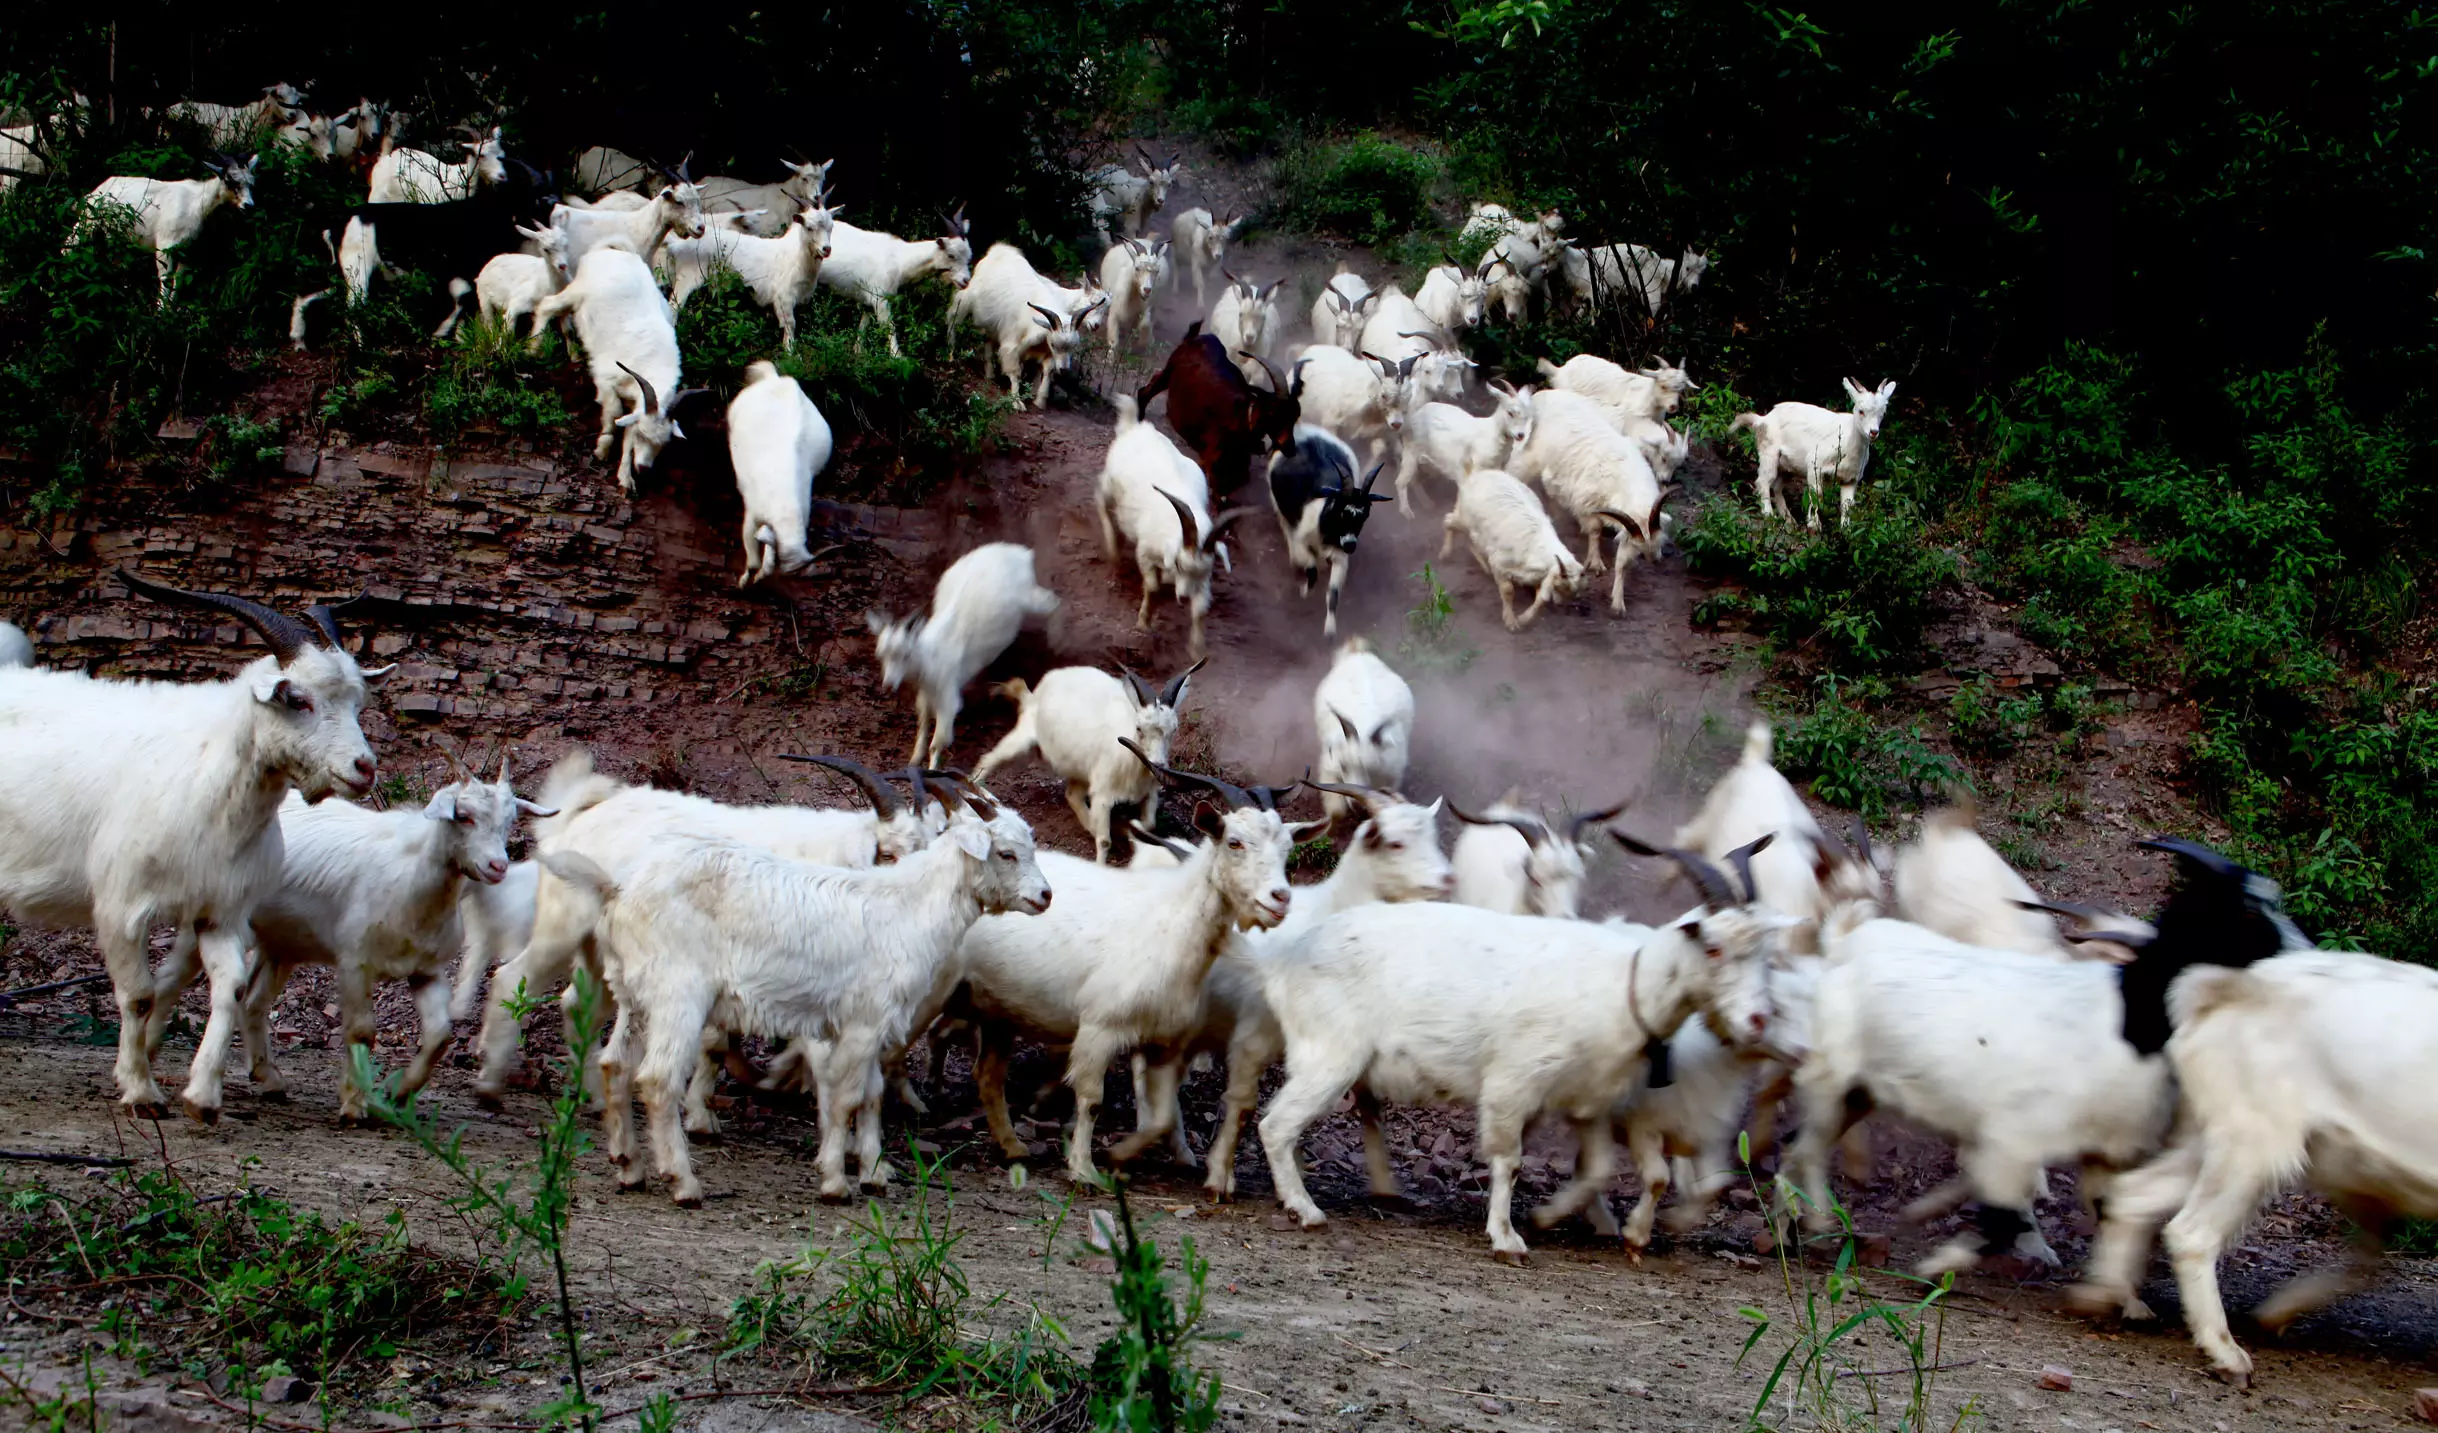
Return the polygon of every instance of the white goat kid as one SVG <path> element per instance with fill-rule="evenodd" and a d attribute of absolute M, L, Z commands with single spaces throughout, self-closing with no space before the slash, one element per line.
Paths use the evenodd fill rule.
<path fill-rule="evenodd" d="M 769 238 L 728 230 L 698 230 L 699 237 L 671 242 L 669 252 L 674 277 L 670 300 L 679 308 L 719 267 L 733 270 L 761 303 L 773 310 L 784 346 L 793 347 L 797 333 L 797 307 L 810 299 L 831 249 L 833 213 L 818 202 L 799 213 L 780 237 Z"/>
<path fill-rule="evenodd" d="M 1064 783 L 1066 799 L 1080 826 L 1095 839 L 1095 862 L 1106 863 L 1112 846 L 1114 813 L 1121 806 L 1141 807 L 1157 793 L 1157 778 L 1119 743 L 1130 740 L 1153 762 L 1164 762 L 1198 661 L 1157 689 L 1128 671 L 1123 682 L 1093 667 L 1068 667 L 1051 670 L 1036 687 L 1013 679 L 999 690 L 1019 705 L 1018 721 L 975 767 L 975 781 L 986 783 L 991 772 L 1033 750 Z"/>
<path fill-rule="evenodd" d="M 470 198 L 481 185 L 502 183 L 506 176 L 502 131 L 496 126 L 486 134 L 460 142 L 468 157 L 460 163 L 445 163 L 425 151 L 400 147 L 383 154 L 372 168 L 367 197 L 369 203 L 395 202 L 433 204 Z"/>
<path fill-rule="evenodd" d="M 1401 369 L 1408 356 L 1418 360 L 1407 380 L 1417 401 L 1461 402 L 1465 398 L 1474 362 L 1463 355 L 1454 333 L 1433 323 L 1395 284 L 1383 286 L 1369 318 L 1364 321 L 1358 351 L 1398 363 Z"/>
<path fill-rule="evenodd" d="M 1131 545 L 1143 588 L 1136 627 L 1148 630 L 1154 592 L 1165 583 L 1189 610 L 1189 651 L 1198 658 L 1205 650 L 1204 621 L 1212 601 L 1212 577 L 1222 552 L 1221 539 L 1227 527 L 1254 509 L 1238 507 L 1213 517 L 1209 511 L 1208 487 L 1202 469 L 1157 428 L 1138 417 L 1132 396 L 1118 395 L 1115 435 L 1106 456 L 1096 495 L 1106 555 L 1114 566 L 1121 532 Z"/>
<path fill-rule="evenodd" d="M 1450 811 L 1466 824 L 1450 853 L 1455 879 L 1453 900 L 1463 905 L 1510 914 L 1575 919 L 1593 847 L 1587 833 L 1626 809 L 1622 802 L 1608 809 L 1572 814 L 1560 825 L 1520 807 L 1512 793 L 1477 816 L 1451 804 Z"/>
<path fill-rule="evenodd" d="M 1530 442 L 1533 419 L 1533 389 L 1528 385 L 1520 389 L 1502 379 L 1493 381 L 1498 393 L 1498 407 L 1490 414 L 1477 416 L 1451 403 L 1433 402 L 1417 405 L 1405 417 L 1396 483 L 1396 495 L 1401 515 L 1412 516 L 1411 494 L 1416 479 L 1426 468 L 1459 487 L 1466 476 L 1480 469 L 1507 469 L 1516 454 Z"/>
<path fill-rule="evenodd" d="M 1540 499 L 1524 483 L 1500 468 L 1483 468 L 1467 473 L 1459 480 L 1456 504 L 1443 520 L 1444 535 L 1439 557 L 1444 562 L 1460 534 L 1466 539 L 1477 563 L 1498 588 L 1504 625 L 1512 632 L 1530 624 L 1551 599 L 1571 598 L 1583 589 L 1584 567 L 1558 535 Z M 1520 616 L 1514 609 L 1513 591 L 1518 585 L 1533 591 L 1534 599 Z"/>
<path fill-rule="evenodd" d="M 636 1184 L 627 1072 L 645 1103 L 655 1162 L 682 1208 L 703 1201 L 680 1114 L 708 1028 L 823 1042 L 815 1058 L 821 1120 L 820 1193 L 825 1200 L 848 1198 L 844 1154 L 853 1127 L 862 1186 L 885 1187 L 878 1114 L 886 1061 L 912 1038 L 911 1019 L 952 969 L 958 941 L 979 916 L 1048 908 L 1052 893 L 1035 862 L 1033 836 L 1020 817 L 974 798 L 974 813 L 957 812 L 939 841 L 891 866 L 852 871 L 819 867 L 725 838 L 675 834 L 623 880 L 578 854 L 545 848 L 539 860 L 598 910 L 607 982 L 620 1010 L 602 1060 L 609 1150 L 623 1183 Z M 642 1051 L 635 1055 L 633 1027 L 639 1017 L 645 1026 Z"/>
<path fill-rule="evenodd" d="M 1497 261 L 1486 259 L 1469 272 L 1454 264 L 1437 266 L 1429 270 L 1421 286 L 1413 297 L 1413 303 L 1432 325 L 1452 333 L 1480 325 L 1484 318 L 1490 274 Z"/>
<path fill-rule="evenodd" d="M 147 1025 L 167 1023 L 147 957 L 147 934 L 156 923 L 179 927 L 173 963 L 198 946 L 212 1005 L 182 1100 L 189 1115 L 209 1123 L 218 1117 L 223 1071 L 248 966 L 247 923 L 257 905 L 279 888 L 283 850 L 277 813 L 290 788 L 311 800 L 369 793 L 377 768 L 357 719 L 370 685 L 391 669 L 362 670 L 344 649 L 328 607 L 312 608 L 312 625 L 239 598 L 182 592 L 121 573 L 130 588 L 158 600 L 207 605 L 252 627 L 273 650 L 230 680 L 190 684 L 109 680 L 44 668 L 0 668 L 0 726 L 9 732 L 9 760 L 0 763 L 0 906 L 22 925 L 49 928 L 91 925 L 111 978 L 121 1024 L 115 1078 L 123 1107 L 156 1119 L 166 1103 L 152 1073 Z"/>
<path fill-rule="evenodd" d="M 1649 369 L 1630 370 L 1596 356 L 1585 354 L 1574 357 L 1561 366 L 1539 359 L 1538 370 L 1548 379 L 1550 388 L 1580 394 L 1595 401 L 1621 431 L 1642 420 L 1658 422 L 1678 408 L 1685 393 L 1699 389 L 1679 362 L 1672 366 L 1663 360 Z"/>
<path fill-rule="evenodd" d="M 1315 689 L 1313 706 L 1319 744 L 1318 777 L 1321 782 L 1365 787 L 1389 794 L 1401 789 L 1409 762 L 1415 715 L 1414 697 L 1410 686 L 1377 656 L 1368 640 L 1357 636 L 1340 645 L 1326 674 Z M 1333 822 L 1342 821 L 1352 809 L 1346 796 L 1324 789 L 1323 807 Z"/>
<path fill-rule="evenodd" d="M 1642 449 L 1612 426 L 1591 398 L 1554 388 L 1533 395 L 1533 424 L 1528 443 L 1510 460 L 1517 477 L 1538 478 L 1545 493 L 1574 518 L 1585 540 L 1585 570 L 1595 574 L 1609 566 L 1598 550 L 1603 526 L 1617 529 L 1610 599 L 1613 612 L 1624 612 L 1624 573 L 1637 556 L 1656 562 L 1664 540 L 1661 508 L 1671 489 L 1663 488 Z"/>
<path fill-rule="evenodd" d="M 1731 421 L 1731 430 L 1751 429 L 1757 448 L 1756 490 L 1761 511 L 1792 520 L 1792 512 L 1778 486 L 1782 469 L 1790 466 L 1802 475 L 1809 493 L 1807 526 L 1820 529 L 1824 479 L 1834 474 L 1840 486 L 1839 523 L 1845 525 L 1897 384 L 1892 379 L 1868 390 L 1848 378 L 1842 381 L 1852 407 L 1848 413 L 1837 413 L 1804 402 L 1778 403 L 1767 414 L 1741 413 Z"/>
<path fill-rule="evenodd" d="M 539 254 L 503 253 L 488 260 L 477 276 L 475 288 L 480 316 L 486 324 L 503 326 L 512 337 L 520 322 L 528 321 L 541 301 L 565 287 L 574 272 L 568 255 L 567 232 L 557 227 L 533 228 L 518 224 L 517 232 L 543 251 Z M 543 331 L 540 325 L 530 326 L 527 346 L 538 346 Z"/>
<path fill-rule="evenodd" d="M 932 240 L 905 240 L 884 232 L 865 230 L 839 220 L 832 223 L 829 254 L 816 276 L 821 285 L 866 305 L 871 312 L 857 324 L 859 335 L 864 324 L 878 320 L 894 357 L 901 353 L 888 301 L 907 284 L 936 273 L 961 293 L 973 277 L 968 224 L 961 207 L 945 220 L 948 232 Z"/>
<path fill-rule="evenodd" d="M 594 245 L 617 238 L 638 255 L 655 255 L 664 241 L 673 237 L 685 240 L 701 239 L 707 230 L 700 191 L 693 183 L 682 182 L 663 187 L 644 204 L 631 210 L 579 209 L 561 203 L 551 214 L 552 226 L 566 232 L 570 267 L 577 266 Z"/>
<path fill-rule="evenodd" d="M 801 573 L 813 562 L 807 537 L 814 482 L 832 457 L 833 439 L 829 425 L 795 378 L 780 374 L 769 361 L 755 361 L 745 370 L 746 385 L 728 407 L 728 444 L 738 489 L 744 507 L 743 530 L 745 569 L 737 584 L 741 587 L 779 575 Z"/>
<path fill-rule="evenodd" d="M 1525 1126 L 1544 1111 L 1560 1114 L 1576 1129 L 1581 1149 L 1575 1178 L 1534 1215 L 1543 1226 L 1587 1208 L 1606 1230 L 1616 1227 L 1600 1196 L 1614 1169 L 1611 1107 L 1640 1071 L 1647 1044 L 1698 1012 L 1713 1018 L 1737 1044 L 1761 1038 L 1770 1018 L 1764 973 L 1777 918 L 1742 908 L 1696 914 L 1638 945 L 1607 926 L 1508 915 L 1456 906 L 1378 905 L 1342 912 L 1265 957 L 1260 966 L 1263 992 L 1283 1031 L 1288 1078 L 1259 1124 L 1281 1203 L 1309 1230 L 1327 1221 L 1304 1187 L 1294 1148 L 1304 1130 L 1358 1085 L 1366 1101 L 1463 1101 L 1476 1106 L 1479 1151 L 1492 1170 L 1487 1229 L 1497 1257 L 1519 1263 L 1529 1255 L 1510 1218 L 1510 1205 Z"/>
<path fill-rule="evenodd" d="M 241 209 L 253 207 L 252 188 L 259 156 L 250 157 L 241 165 L 227 156 L 213 156 L 203 161 L 213 174 L 210 179 L 171 181 L 126 176 L 107 178 L 90 193 L 75 232 L 79 239 L 90 235 L 98 226 L 124 224 L 134 237 L 154 251 L 159 299 L 165 301 L 168 282 L 178 262 L 175 251 L 197 238 L 211 215 L 223 206 Z"/>
<path fill-rule="evenodd" d="M 471 885 L 496 885 L 509 873 L 507 842 L 520 812 L 545 817 L 555 812 L 514 795 L 504 759 L 497 781 L 463 778 L 437 791 L 423 809 L 378 812 L 335 801 L 312 807 L 292 793 L 280 814 L 286 861 L 279 891 L 256 908 L 251 925 L 261 953 L 246 1003 L 246 1035 L 255 1087 L 262 1095 L 279 1096 L 287 1087 L 271 1056 L 269 1013 L 298 967 L 333 965 L 340 1015 L 341 1119 L 363 1119 L 368 1095 L 352 1078 L 352 1048 L 372 1049 L 375 1037 L 374 981 L 403 980 L 413 989 L 420 1027 L 420 1043 L 398 1086 L 401 1095 L 421 1089 L 452 1035 L 448 965 L 462 953 L 461 900 Z"/>
<path fill-rule="evenodd" d="M 587 253 L 568 287 L 540 301 L 533 310 L 536 327 L 571 315 L 589 364 L 602 420 L 594 457 L 605 460 L 623 429 L 617 473 L 622 490 L 634 493 L 636 470 L 650 467 L 668 442 L 685 436 L 675 421 L 674 409 L 692 390 L 679 390 L 680 358 L 671 309 L 641 256 L 613 240 Z M 665 388 L 669 395 L 665 406 L 659 396 Z"/>
<path fill-rule="evenodd" d="M 533 929 L 540 865 L 531 859 L 513 863 L 499 883 L 467 885 L 460 902 L 459 917 L 464 936 L 463 952 L 450 993 L 449 1016 L 453 1025 L 467 1025 L 481 1008 L 486 978 L 492 969 L 517 955 L 529 943 Z"/>
<path fill-rule="evenodd" d="M 1206 302 L 1206 287 L 1209 274 L 1222 271 L 1229 243 L 1239 235 L 1246 222 L 1242 216 L 1233 216 L 1224 223 L 1217 222 L 1209 209 L 1197 207 L 1183 211 L 1175 217 L 1171 226 L 1171 242 L 1176 253 L 1183 255 L 1194 283 L 1194 304 L 1199 311 Z"/>
<path fill-rule="evenodd" d="M 1018 543 L 987 543 L 955 561 L 938 579 L 928 616 L 919 614 L 893 621 L 878 611 L 867 613 L 867 624 L 874 635 L 885 688 L 891 690 L 910 680 L 916 685 L 916 734 L 909 762 L 924 767 L 944 767 L 952 745 L 964 687 L 1012 644 L 1027 618 L 1055 613 L 1060 599 L 1036 581 L 1034 552 Z"/>
<path fill-rule="evenodd" d="M 1169 268 L 1169 246 L 1164 243 L 1156 244 L 1129 237 L 1121 239 L 1104 254 L 1100 268 L 1100 285 L 1110 298 L 1107 328 L 1110 360 L 1114 363 L 1122 343 L 1131 335 L 1147 345 L 1152 339 L 1153 300 L 1158 284 Z"/>

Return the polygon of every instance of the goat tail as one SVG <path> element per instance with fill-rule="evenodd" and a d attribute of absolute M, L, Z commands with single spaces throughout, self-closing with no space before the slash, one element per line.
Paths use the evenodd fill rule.
<path fill-rule="evenodd" d="M 1027 682 L 1021 678 L 1013 678 L 994 687 L 994 693 L 1018 704 L 1020 708 L 1029 706 L 1032 694 Z"/>
<path fill-rule="evenodd" d="M 1762 421 L 1762 415 L 1751 412 L 1744 412 L 1737 415 L 1732 419 L 1729 425 L 1730 432 L 1749 429 L 1757 433 Z"/>
<path fill-rule="evenodd" d="M 747 366 L 744 372 L 744 382 L 748 387 L 779 376 L 778 371 L 773 363 L 767 360 L 757 360 Z"/>
<path fill-rule="evenodd" d="M 1374 652 L 1374 647 L 1367 637 L 1357 635 L 1348 638 L 1339 648 L 1339 654 L 1343 656 Z"/>
<path fill-rule="evenodd" d="M 1137 397 L 1121 394 L 1112 399 L 1116 411 L 1115 434 L 1122 436 L 1136 426 L 1140 420 L 1140 410 Z"/>
<path fill-rule="evenodd" d="M 1976 797 L 1970 789 L 1959 782 L 1949 786 L 1946 792 L 1948 805 L 1923 816 L 1924 828 L 1958 832 L 1973 832 L 1980 814 Z"/>
<path fill-rule="evenodd" d="M 1756 718 L 1749 727 L 1741 758 L 1745 764 L 1766 765 L 1773 761 L 1774 736 L 1772 726 L 1766 718 Z"/>
<path fill-rule="evenodd" d="M 624 784 L 596 771 L 590 749 L 578 746 L 563 755 L 546 776 L 543 787 L 542 804 L 557 808 L 557 814 L 535 823 L 536 846 L 547 846 L 579 815 L 624 790 Z"/>
<path fill-rule="evenodd" d="M 618 897 L 618 886 L 607 870 L 591 859 L 579 853 L 567 851 L 540 851 L 536 858 L 548 873 L 565 884 L 574 900 L 581 908 L 580 920 L 587 927 L 597 924 L 610 904 Z"/>
<path fill-rule="evenodd" d="M 1536 368 L 1544 377 L 1554 380 L 1560 375 L 1560 367 L 1545 357 L 1536 361 Z"/>

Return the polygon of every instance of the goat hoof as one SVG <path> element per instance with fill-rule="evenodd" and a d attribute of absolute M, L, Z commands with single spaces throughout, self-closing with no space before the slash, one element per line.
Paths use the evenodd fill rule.
<path fill-rule="evenodd" d="M 208 1127 L 217 1125 L 220 1117 L 220 1108 L 216 1105 L 202 1105 L 190 1098 L 181 1098 L 181 1105 L 188 1118 Z"/>
<path fill-rule="evenodd" d="M 1496 1262 L 1513 1267 L 1529 1267 L 1530 1256 L 1528 1251 L 1514 1250 L 1494 1250 L 1493 1257 Z"/>
<path fill-rule="evenodd" d="M 850 1196 L 847 1190 L 824 1188 L 817 1195 L 820 1202 L 827 1204 L 843 1204 L 849 1201 Z"/>
<path fill-rule="evenodd" d="M 889 1186 L 885 1180 L 867 1179 L 859 1182 L 859 1190 L 864 1194 L 870 1196 L 885 1196 Z"/>
<path fill-rule="evenodd" d="M 258 1101 L 266 1103 L 285 1104 L 289 1102 L 290 1092 L 284 1085 L 259 1087 L 254 1092 L 254 1096 Z"/>
<path fill-rule="evenodd" d="M 165 1101 L 156 1099 L 154 1100 L 130 1102 L 126 1107 L 132 1118 L 157 1122 L 169 1117 Z"/>
<path fill-rule="evenodd" d="M 694 1193 L 679 1193 L 672 1196 L 674 1202 L 678 1207 L 686 1209 L 699 1209 L 703 1206 L 704 1198 L 698 1191 Z"/>
<path fill-rule="evenodd" d="M 2247 1368 L 2230 1368 L 2221 1366 L 2213 1369 L 2214 1376 L 2234 1388 L 2248 1391 L 2251 1385 L 2251 1370 Z"/>
<path fill-rule="evenodd" d="M 488 1112 L 500 1112 L 504 1110 L 504 1097 L 502 1092 L 477 1089 L 474 1093 L 474 1101 L 478 1108 Z"/>

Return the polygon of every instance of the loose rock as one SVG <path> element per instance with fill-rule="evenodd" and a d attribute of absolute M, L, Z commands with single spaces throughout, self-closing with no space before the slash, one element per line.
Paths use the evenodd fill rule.
<path fill-rule="evenodd" d="M 2071 1391 L 2073 1384 L 2073 1374 L 2063 1366 L 2053 1365 L 2043 1365 L 2039 1375 L 2038 1384 L 2043 1389 L 2054 1391 Z"/>

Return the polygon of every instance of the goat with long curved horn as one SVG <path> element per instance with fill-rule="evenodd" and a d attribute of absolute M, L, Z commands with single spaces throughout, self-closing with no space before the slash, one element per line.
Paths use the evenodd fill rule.
<path fill-rule="evenodd" d="M 1188 667 L 1171 678 L 1159 691 L 1159 703 L 1173 708 L 1180 702 L 1187 688 L 1190 678 L 1207 664 L 1208 657 L 1193 661 Z"/>
<path fill-rule="evenodd" d="M 1480 826 L 1504 825 L 1513 829 L 1529 843 L 1536 845 L 1545 844 L 1551 839 L 1548 828 L 1536 819 L 1522 815 L 1494 817 L 1474 815 L 1451 800 L 1448 804 L 1449 811 L 1464 823 Z"/>
<path fill-rule="evenodd" d="M 1724 858 L 1728 864 L 1741 878 L 1745 893 L 1745 904 L 1755 903 L 1760 899 L 1751 863 L 1753 856 L 1771 845 L 1777 837 L 1774 830 L 1728 852 Z"/>
<path fill-rule="evenodd" d="M 898 812 L 898 798 L 878 773 L 852 759 L 828 754 L 806 755 L 780 752 L 780 759 L 825 767 L 844 775 L 863 791 L 876 814 L 882 820 L 892 819 Z"/>
<path fill-rule="evenodd" d="M 115 575 L 134 592 L 156 601 L 215 609 L 231 614 L 258 633 L 283 664 L 293 660 L 302 649 L 325 645 L 313 626 L 263 605 L 232 595 L 189 591 L 155 583 L 121 567 Z M 337 647 L 336 632 L 329 632 L 330 646 Z"/>
<path fill-rule="evenodd" d="M 1676 863 L 1712 910 L 1734 909 L 1746 903 L 1738 894 L 1731 880 L 1714 865 L 1697 853 L 1673 847 L 1656 847 L 1643 842 L 1627 833 L 1608 828 L 1613 839 L 1630 852 L 1642 856 L 1668 859 Z"/>
<path fill-rule="evenodd" d="M 1167 781 L 1192 783 L 1204 786 L 1222 797 L 1232 809 L 1258 806 L 1272 810 L 1247 789 L 1215 777 L 1186 771 L 1153 762 L 1132 739 L 1120 737 L 1119 742 L 1147 768 Z"/>
<path fill-rule="evenodd" d="M 1630 805 L 1630 801 L 1621 801 L 1610 807 L 1600 810 L 1574 814 L 1569 818 L 1568 840 L 1581 842 L 1585 827 L 1593 825 L 1603 825 L 1623 812 Z"/>

